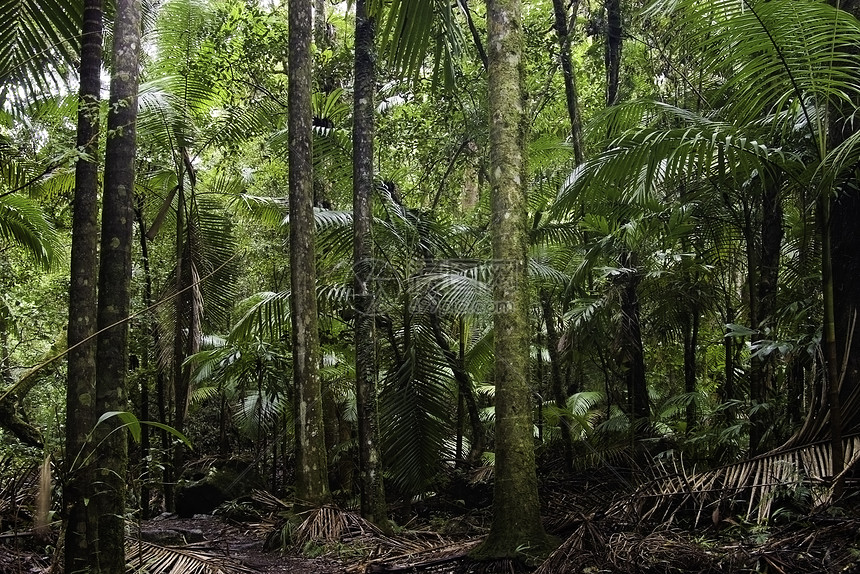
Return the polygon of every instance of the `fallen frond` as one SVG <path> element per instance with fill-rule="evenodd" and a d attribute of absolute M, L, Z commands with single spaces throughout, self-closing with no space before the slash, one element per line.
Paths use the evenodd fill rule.
<path fill-rule="evenodd" d="M 704 539 L 700 536 L 678 530 L 662 530 L 650 532 L 617 531 L 619 523 L 609 519 L 600 520 L 584 519 L 573 533 L 533 574 L 577 574 L 581 572 L 614 572 L 620 574 L 638 574 L 642 572 L 677 574 L 692 572 L 703 574 L 723 572 L 849 572 L 857 563 L 854 548 L 859 523 L 857 519 L 845 519 L 812 516 L 808 524 L 801 526 L 794 522 L 786 528 L 770 531 L 767 536 L 749 538 L 738 541 L 733 538 Z"/>
<path fill-rule="evenodd" d="M 755 458 L 704 472 L 686 469 L 679 460 L 658 464 L 655 478 L 639 488 L 633 496 L 613 508 L 612 513 L 632 511 L 642 519 L 653 519 L 665 524 L 671 524 L 680 510 L 694 511 L 694 524 L 698 524 L 703 518 L 712 520 L 716 524 L 724 517 L 733 513 L 740 513 L 748 519 L 763 522 L 770 517 L 776 500 L 783 495 L 789 495 L 803 486 L 808 492 L 813 506 L 820 506 L 830 502 L 833 477 L 832 451 L 829 440 L 811 444 L 773 451 Z M 844 474 L 850 472 L 860 460 L 860 435 L 844 438 L 845 468 Z"/>
<path fill-rule="evenodd" d="M 230 558 L 214 553 L 182 548 L 166 547 L 137 539 L 126 538 L 126 569 L 128 573 L 143 574 L 256 574 L 256 570 L 249 568 Z"/>

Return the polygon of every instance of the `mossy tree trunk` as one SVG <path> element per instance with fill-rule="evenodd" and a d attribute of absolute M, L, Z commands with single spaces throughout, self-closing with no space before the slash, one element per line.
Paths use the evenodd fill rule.
<path fill-rule="evenodd" d="M 96 362 L 95 355 L 96 306 L 98 221 L 98 179 L 100 78 L 102 61 L 103 13 L 101 0 L 85 0 L 83 19 L 77 128 L 77 149 L 87 155 L 77 160 L 75 172 L 75 189 L 73 205 L 70 290 L 69 294 L 67 411 L 64 472 L 66 481 L 63 487 L 65 528 L 64 559 L 65 573 L 84 572 L 97 570 L 96 521 L 86 501 L 92 497 L 92 475 L 86 452 L 88 434 L 94 423 Z"/>
<path fill-rule="evenodd" d="M 296 388 L 296 506 L 302 508 L 315 508 L 329 501 L 328 474 L 319 369 L 320 354 L 317 311 L 313 199 L 311 75 L 312 64 L 311 55 L 312 17 L 311 4 L 304 0 L 289 0 L 289 67 L 288 102 L 290 218 L 291 319 L 292 333 L 293 377 Z"/>
<path fill-rule="evenodd" d="M 375 19 L 369 14 L 366 0 L 356 0 L 355 64 L 353 146 L 354 302 L 355 312 L 356 376 L 356 394 L 358 426 L 361 511 L 363 516 L 376 524 L 387 528 L 387 513 L 385 502 L 380 449 L 377 381 L 375 317 L 373 286 L 372 241 L 373 143 L 375 127 L 374 110 L 376 52 L 375 47 Z"/>
<path fill-rule="evenodd" d="M 99 415 L 107 412 L 127 410 L 126 380 L 128 371 L 128 318 L 130 303 L 131 258 L 135 169 L 137 104 L 141 21 L 139 0 L 117 0 L 114 30 L 113 61 L 105 163 L 98 307 L 98 328 L 100 332 L 97 344 L 96 410 Z M 117 429 L 118 419 L 111 419 L 101 425 L 96 434 L 97 481 L 98 491 L 94 500 L 99 516 L 98 534 L 101 572 L 105 574 L 125 574 L 124 525 L 126 489 L 127 443 L 125 429 Z"/>
<path fill-rule="evenodd" d="M 480 560 L 544 554 L 549 544 L 541 522 L 535 463 L 531 397 L 527 378 L 529 370 L 529 345 L 527 257 L 527 206 L 524 179 L 524 118 L 521 7 L 520 0 L 489 0 L 488 5 L 488 67 L 490 126 L 491 224 L 494 278 L 493 287 L 494 308 L 495 386 L 495 485 L 492 526 L 488 537 L 472 554 Z"/>

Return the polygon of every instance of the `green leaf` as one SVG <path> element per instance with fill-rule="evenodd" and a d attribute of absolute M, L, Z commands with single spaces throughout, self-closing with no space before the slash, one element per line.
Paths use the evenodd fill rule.
<path fill-rule="evenodd" d="M 118 418 L 122 425 L 127 427 L 135 442 L 140 442 L 141 434 L 141 424 L 149 425 L 169 433 L 181 440 L 184 444 L 190 448 L 192 447 L 191 443 L 185 435 L 172 427 L 155 421 L 140 421 L 133 413 L 125 411 L 108 411 L 101 415 L 96 423 L 96 427 L 112 417 Z"/>

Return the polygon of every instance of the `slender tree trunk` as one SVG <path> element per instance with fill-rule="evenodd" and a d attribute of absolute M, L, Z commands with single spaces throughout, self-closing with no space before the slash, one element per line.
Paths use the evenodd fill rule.
<path fill-rule="evenodd" d="M 777 308 L 777 288 L 783 232 L 783 213 L 778 182 L 766 182 L 763 190 L 761 208 L 761 250 L 757 259 L 758 265 L 756 286 L 756 316 L 757 324 L 753 324 L 760 338 L 764 338 L 766 329 L 773 323 L 773 315 Z M 752 360 L 753 377 L 757 384 L 758 396 L 754 397 L 757 401 L 766 403 L 771 400 L 776 384 L 776 356 L 754 356 Z M 766 428 L 773 425 L 775 414 L 767 410 L 765 415 L 759 421 L 761 435 L 756 446 L 759 453 L 774 445 L 772 440 L 767 441 Z"/>
<path fill-rule="evenodd" d="M 466 463 L 471 464 L 479 460 L 484 450 L 484 442 L 483 429 L 470 375 L 463 364 L 462 355 L 457 355 L 451 348 L 442 330 L 441 319 L 438 312 L 431 312 L 429 317 L 434 339 L 442 352 L 458 386 L 458 402 L 463 401 L 468 410 L 471 433 L 470 451 Z"/>
<path fill-rule="evenodd" d="M 300 508 L 316 508 L 329 501 L 328 474 L 325 444 L 319 364 L 320 357 L 316 292 L 316 270 L 314 233 L 313 196 L 311 78 L 312 74 L 311 45 L 312 32 L 311 5 L 305 0 L 290 0 L 289 6 L 289 133 L 290 241 L 292 353 L 293 357 L 293 377 L 296 388 L 296 465 L 296 505 Z"/>
<path fill-rule="evenodd" d="M 149 360 L 155 360 L 155 377 L 156 407 L 158 411 L 158 420 L 163 424 L 170 424 L 167 420 L 164 387 L 164 370 L 157 358 L 160 347 L 160 331 L 152 309 L 147 313 L 146 320 L 149 342 L 144 347 L 142 364 L 144 372 L 148 372 Z M 152 277 L 150 265 L 149 246 L 146 224 L 144 218 L 144 196 L 138 195 L 135 215 L 138 223 L 139 235 L 144 281 L 144 301 L 147 308 L 152 308 L 154 304 Z M 143 518 L 147 518 L 150 512 L 149 505 L 150 494 L 149 482 L 152 478 L 149 473 L 152 469 L 149 458 L 150 452 L 150 432 L 145 425 L 142 429 L 141 448 L 145 462 L 144 473 L 142 477 L 143 483 L 141 489 Z M 141 384 L 141 415 L 144 420 L 149 420 L 148 386 L 149 382 L 145 376 Z M 167 431 L 161 430 L 162 452 L 167 452 Z M 162 483 L 169 483 L 173 479 L 167 474 L 169 465 L 164 465 Z"/>
<path fill-rule="evenodd" d="M 535 462 L 531 400 L 528 382 L 529 346 L 527 255 L 527 206 L 524 182 L 525 168 L 524 148 L 525 142 L 524 100 L 522 87 L 523 53 L 521 6 L 520 0 L 489 0 L 487 8 L 488 36 L 488 73 L 490 120 L 491 223 L 494 277 L 493 287 L 496 402 L 495 443 L 495 487 L 491 530 L 486 540 L 472 552 L 474 557 L 485 559 L 520 557 L 525 552 L 537 557 L 547 551 L 549 542 L 541 522 Z"/>
<path fill-rule="evenodd" d="M 374 295 L 372 288 L 372 241 L 373 143 L 375 127 L 374 110 L 376 67 L 375 32 L 375 19 L 368 13 L 367 0 L 356 0 L 355 65 L 353 149 L 353 218 L 355 332 L 356 352 L 356 393 L 359 449 L 359 465 L 361 492 L 361 511 L 363 516 L 376 524 L 387 528 L 387 513 L 385 502 L 379 436 L 378 393 L 377 382 L 375 316 L 373 307 Z"/>
<path fill-rule="evenodd" d="M 747 268 L 746 285 L 748 315 L 751 328 L 756 329 L 760 322 L 758 295 L 758 279 L 760 270 L 759 253 L 756 243 L 754 216 L 752 207 L 744 200 L 743 210 L 744 214 L 744 227 L 743 232 L 745 244 Z M 761 444 L 767 424 L 763 410 L 757 407 L 765 402 L 762 381 L 762 371 L 757 361 L 752 360 L 749 375 L 749 394 L 754 410 L 750 413 L 749 454 L 755 455 L 761 452 Z M 753 334 L 750 338 L 753 344 L 762 338 L 761 334 Z"/>
<path fill-rule="evenodd" d="M 97 349 L 96 409 L 100 415 L 107 412 L 127 410 L 128 336 L 128 318 L 130 303 L 131 258 L 134 195 L 137 104 L 140 37 L 140 0 L 117 0 L 114 30 L 113 63 L 106 149 L 99 285 L 98 320 L 99 335 Z M 127 459 L 126 433 L 115 418 L 104 422 L 96 436 L 99 442 L 97 448 L 99 491 L 94 501 L 99 514 L 98 534 L 101 572 L 105 574 L 125 574 L 124 542 Z"/>
<path fill-rule="evenodd" d="M 605 59 L 607 78 L 607 105 L 611 106 L 616 104 L 618 100 L 623 33 L 622 26 L 622 15 L 621 0 L 605 0 L 605 6 L 607 22 L 607 33 Z"/>
<path fill-rule="evenodd" d="M 819 201 L 820 221 L 822 232 L 822 271 L 824 314 L 824 331 L 823 342 L 829 405 L 832 459 L 832 473 L 834 477 L 840 476 L 844 468 L 844 448 L 842 439 L 843 429 L 839 371 L 834 298 L 834 276 L 832 262 L 832 250 L 830 220 L 831 216 L 830 199 L 826 193 L 822 193 Z M 833 480 L 833 499 L 837 500 L 842 497 L 844 477 Z"/>
<path fill-rule="evenodd" d="M 621 302 L 621 327 L 623 343 L 623 365 L 631 416 L 634 421 L 647 421 L 650 416 L 650 407 L 645 373 L 644 352 L 641 333 L 641 320 L 638 293 L 638 285 L 641 279 L 635 267 L 634 255 L 629 252 L 622 255 L 622 266 L 629 270 L 622 279 Z"/>
<path fill-rule="evenodd" d="M 696 353 L 698 345 L 698 337 L 700 318 L 698 305 L 694 304 L 692 309 L 685 315 L 684 336 L 684 370 L 685 392 L 690 394 L 695 392 L 697 379 L 696 374 Z M 691 399 L 686 410 L 687 434 L 696 426 L 697 418 L 697 410 L 695 400 Z"/>
<path fill-rule="evenodd" d="M 565 469 L 570 473 L 573 469 L 573 449 L 571 433 L 571 421 L 567 413 L 567 395 L 561 371 L 561 357 L 558 349 L 559 339 L 550 294 L 543 288 L 540 294 L 542 311 L 547 333 L 547 348 L 549 353 L 552 394 L 556 407 L 561 411 L 560 422 L 560 428 L 564 455 Z"/>
<path fill-rule="evenodd" d="M 177 293 L 174 302 L 174 322 L 172 380 L 174 407 L 173 427 L 178 431 L 184 433 L 184 426 L 189 384 L 185 377 L 184 360 L 186 356 L 186 340 L 193 337 L 187 317 L 191 303 L 188 290 L 186 292 L 185 268 L 189 263 L 185 257 L 186 250 L 185 239 L 187 214 L 185 200 L 184 169 L 181 163 L 178 173 L 175 249 L 176 259 L 174 282 Z M 173 481 L 165 483 L 165 499 L 166 511 L 171 512 L 175 511 L 175 480 L 181 475 L 185 460 L 184 444 L 177 443 L 172 446 L 172 458 L 169 471 Z"/>
<path fill-rule="evenodd" d="M 94 424 L 96 364 L 95 360 L 96 342 L 92 338 L 96 330 L 96 307 L 98 220 L 98 180 L 100 75 L 102 59 L 103 14 L 101 0 L 86 0 L 84 5 L 78 107 L 77 148 L 88 156 L 78 160 L 76 165 L 72 228 L 71 277 L 69 297 L 67 413 L 65 452 L 64 516 L 66 521 L 64 549 L 65 572 L 72 573 L 98 570 L 97 522 L 87 502 L 92 496 L 92 469 L 89 463 L 87 437 Z"/>
<path fill-rule="evenodd" d="M 565 0 L 553 0 L 554 15 L 555 21 L 554 26 L 559 44 L 559 56 L 563 72 L 568 115 L 571 128 L 571 138 L 576 166 L 584 162 L 584 154 L 582 140 L 582 129 L 579 111 L 578 94 L 575 71 L 573 69 L 571 54 L 570 26 L 568 24 L 568 14 Z M 573 0 L 572 5 L 572 21 L 575 21 L 579 6 L 579 0 Z"/>

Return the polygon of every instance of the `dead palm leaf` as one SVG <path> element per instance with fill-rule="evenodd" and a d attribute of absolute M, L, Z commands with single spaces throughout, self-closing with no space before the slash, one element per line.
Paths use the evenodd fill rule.
<path fill-rule="evenodd" d="M 256 574 L 256 570 L 249 568 L 228 557 L 205 551 L 163 546 L 133 538 L 126 538 L 126 566 L 127 572 L 138 574 Z"/>
<path fill-rule="evenodd" d="M 836 477 L 832 476 L 833 460 L 830 440 L 805 445 L 779 449 L 755 458 L 704 472 L 686 469 L 681 462 L 659 463 L 656 478 L 639 488 L 633 497 L 616 505 L 613 511 L 626 513 L 632 511 L 643 519 L 658 519 L 666 524 L 671 523 L 679 510 L 692 507 L 695 512 L 695 525 L 705 516 L 710 516 L 717 523 L 725 513 L 737 512 L 740 506 L 747 520 L 766 521 L 771 515 L 774 502 L 780 493 L 792 492 L 801 487 L 806 487 L 812 495 L 812 502 L 817 506 L 830 503 L 832 494 L 830 486 Z M 851 472 L 860 459 L 860 434 L 843 438 L 845 465 L 842 475 Z"/>

